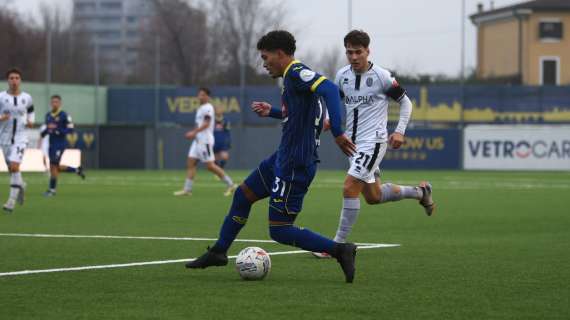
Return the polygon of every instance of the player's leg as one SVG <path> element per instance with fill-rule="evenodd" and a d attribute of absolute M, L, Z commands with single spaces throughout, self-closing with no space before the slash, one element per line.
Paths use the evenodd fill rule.
<path fill-rule="evenodd" d="M 63 165 L 59 165 L 58 170 L 59 172 L 70 173 L 74 173 L 76 174 L 83 179 L 87 178 L 86 177 L 84 170 L 82 166 L 76 167 L 67 166 Z"/>
<path fill-rule="evenodd" d="M 50 144 L 49 152 L 50 166 L 50 173 L 48 189 L 44 194 L 44 196 L 49 197 L 53 196 L 56 194 L 58 175 L 59 177 L 59 165 L 63 151 L 63 149 L 57 147 Z"/>
<path fill-rule="evenodd" d="M 226 150 L 217 150 L 219 151 L 215 152 L 216 163 L 219 167 L 223 169 L 227 163 L 227 162 L 229 159 L 229 152 Z"/>
<path fill-rule="evenodd" d="M 17 201 L 21 206 L 24 202 L 25 188 L 25 183 L 23 180 L 22 175 L 20 171 L 20 164 L 23 158 L 25 147 L 22 145 L 12 145 L 4 148 L 5 154 L 7 154 L 8 167 L 10 174 L 10 190 L 9 197 L 6 203 L 4 204 L 3 209 L 8 212 L 12 212 L 14 208 Z"/>
<path fill-rule="evenodd" d="M 61 165 L 61 156 L 62 158 L 64 151 L 65 153 L 65 147 L 63 146 L 58 149 L 62 150 L 59 152 L 58 171 L 61 172 L 70 173 L 74 173 L 76 174 L 83 179 L 86 177 L 83 169 L 81 166 L 75 167 Z"/>
<path fill-rule="evenodd" d="M 186 268 L 205 268 L 211 266 L 223 265 L 227 264 L 227 251 L 241 230 L 247 222 L 252 204 L 260 199 L 268 197 L 270 193 L 269 186 L 273 178 L 273 171 L 274 155 L 263 161 L 258 168 L 251 172 L 244 182 L 239 187 L 234 194 L 232 203 L 229 211 L 223 222 L 217 242 L 204 254 L 198 258 L 186 264 Z"/>
<path fill-rule="evenodd" d="M 425 181 L 420 182 L 418 186 L 407 186 L 388 183 L 382 184 L 378 173 L 376 173 L 376 182 L 366 184 L 363 189 L 362 193 L 368 204 L 379 204 L 394 201 L 398 201 L 406 199 L 410 199 L 419 200 L 420 205 L 424 206 L 425 213 L 429 216 L 431 216 L 435 209 L 435 204 L 432 198 L 432 187 L 429 182 Z"/>
<path fill-rule="evenodd" d="M 386 147 L 386 143 L 377 143 L 373 144 L 361 144 L 357 146 L 357 152 L 350 159 L 350 167 L 347 173 L 343 187 L 343 205 L 336 234 L 334 239 L 338 242 L 344 243 L 349 235 L 358 217 L 360 209 L 360 196 L 367 184 L 374 182 L 374 171 L 377 167 L 385 153 Z M 320 257 L 317 253 L 315 255 Z"/>
<path fill-rule="evenodd" d="M 336 258 L 341 265 L 347 282 L 352 282 L 354 277 L 354 263 L 356 252 L 356 246 L 353 244 L 338 243 L 308 229 L 299 227 L 293 224 L 298 214 L 301 211 L 303 199 L 314 176 L 317 167 L 303 170 L 295 170 L 290 178 L 284 178 L 276 177 L 272 185 L 272 191 L 269 206 L 269 229 L 271 238 L 280 243 L 297 247 L 312 252 L 325 252 Z"/>
<path fill-rule="evenodd" d="M 59 175 L 59 171 L 58 164 L 56 163 L 51 163 L 50 166 L 50 173 L 48 189 L 44 194 L 44 196 L 49 197 L 56 196 L 57 182 Z"/>
<path fill-rule="evenodd" d="M 194 183 L 194 178 L 196 175 L 196 170 L 198 166 L 198 157 L 197 152 L 194 151 L 194 142 L 188 154 L 188 158 L 186 160 L 186 180 L 184 180 L 184 187 L 182 190 L 173 192 L 175 196 L 187 196 L 192 194 L 192 187 Z"/>
<path fill-rule="evenodd" d="M 215 156 L 211 144 L 202 144 L 201 149 L 202 160 L 206 165 L 207 169 L 219 178 L 222 182 L 226 184 L 227 188 L 223 195 L 229 196 L 235 191 L 238 186 L 234 183 L 230 176 L 226 174 L 226 172 L 215 163 Z"/>
<path fill-rule="evenodd" d="M 207 169 L 218 177 L 221 181 L 225 183 L 227 187 L 227 189 L 224 194 L 225 196 L 229 196 L 237 189 L 237 185 L 235 184 L 234 183 L 230 176 L 226 174 L 226 172 L 221 168 L 213 161 L 207 161 L 206 164 Z"/>
<path fill-rule="evenodd" d="M 346 240 L 358 218 L 360 207 L 360 199 L 359 197 L 366 184 L 365 182 L 351 175 L 347 175 L 344 182 L 343 189 L 343 204 L 336 234 L 334 240 L 342 243 L 346 242 Z"/>

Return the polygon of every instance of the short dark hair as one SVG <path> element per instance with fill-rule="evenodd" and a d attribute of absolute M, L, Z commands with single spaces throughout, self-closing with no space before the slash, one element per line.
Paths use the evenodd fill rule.
<path fill-rule="evenodd" d="M 51 99 L 57 99 L 61 101 L 62 99 L 60 95 L 56 94 L 55 94 L 51 96 Z"/>
<path fill-rule="evenodd" d="M 7 79 L 11 74 L 17 74 L 21 77 L 22 77 L 22 73 L 21 70 L 15 67 L 14 67 L 12 68 L 11 68 L 7 71 L 5 75 Z"/>
<path fill-rule="evenodd" d="M 209 96 L 211 96 L 211 92 L 209 88 L 204 87 L 200 87 L 198 90 L 198 92 L 202 91 L 208 95 Z"/>
<path fill-rule="evenodd" d="M 269 32 L 260 38 L 257 44 L 257 50 L 264 50 L 271 51 L 282 50 L 286 55 L 293 56 L 296 50 L 296 41 L 293 35 L 287 31 L 283 30 L 275 30 Z"/>
<path fill-rule="evenodd" d="M 370 38 L 368 34 L 362 30 L 351 30 L 344 38 L 344 44 L 345 48 L 349 45 L 357 46 L 361 46 L 365 48 L 368 48 L 370 43 Z"/>

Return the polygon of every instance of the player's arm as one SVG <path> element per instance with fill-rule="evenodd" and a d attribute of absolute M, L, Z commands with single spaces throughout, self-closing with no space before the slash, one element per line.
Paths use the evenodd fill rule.
<path fill-rule="evenodd" d="M 0 100 L 0 121 L 5 121 L 9 119 L 10 118 L 10 114 L 8 110 L 6 109 L 5 109 Z"/>
<path fill-rule="evenodd" d="M 62 120 L 60 128 L 58 128 L 58 134 L 61 135 L 66 135 L 74 131 L 74 126 L 71 117 L 67 114 L 65 114 L 65 116 Z"/>
<path fill-rule="evenodd" d="M 188 132 L 187 131 L 186 138 L 190 140 L 195 138 L 198 133 L 207 129 L 211 124 L 212 120 L 212 116 L 210 115 L 206 115 L 205 114 L 203 124 L 198 127 Z"/>
<path fill-rule="evenodd" d="M 339 70 L 336 75 L 335 78 L 334 84 L 339 87 L 339 94 L 341 99 L 341 103 L 343 103 L 343 98 L 344 100 L 345 95 L 342 89 L 340 82 L 342 75 L 341 71 Z M 325 132 L 331 129 L 330 117 L 329 116 L 328 109 L 325 109 L 325 117 L 323 129 Z"/>
<path fill-rule="evenodd" d="M 329 115 L 331 132 L 335 138 L 335 141 L 341 150 L 348 156 L 352 156 L 356 150 L 355 144 L 344 134 L 344 130 L 342 129 L 341 104 L 339 89 L 334 83 L 322 76 L 311 86 L 311 90 L 319 95 L 324 99 Z"/>
<path fill-rule="evenodd" d="M 26 118 L 27 122 L 26 126 L 29 128 L 32 128 L 34 124 L 35 120 L 35 116 L 34 107 L 31 97 L 30 98 L 29 106 L 27 108 L 27 116 Z"/>
<path fill-rule="evenodd" d="M 40 137 L 43 138 L 47 136 L 48 134 L 49 136 L 49 130 L 46 124 L 45 124 L 41 126 L 40 131 Z"/>
<path fill-rule="evenodd" d="M 10 115 L 9 111 L 5 110 L 3 110 L 0 115 L 0 121 L 5 121 L 9 119 L 10 119 Z"/>
<path fill-rule="evenodd" d="M 282 119 L 283 117 L 282 111 L 280 109 L 272 107 L 269 103 L 265 102 L 261 102 L 253 101 L 251 107 L 252 111 L 256 113 L 258 116 L 263 117 L 269 117 L 277 119 Z"/>
<path fill-rule="evenodd" d="M 400 109 L 400 115 L 398 124 L 394 132 L 389 137 L 389 143 L 392 148 L 397 149 L 401 147 L 405 140 L 405 131 L 411 117 L 412 111 L 412 103 L 406 93 L 406 90 L 400 86 L 398 82 L 394 79 L 392 79 L 392 82 L 389 88 L 385 94 L 395 101 L 399 103 Z"/>

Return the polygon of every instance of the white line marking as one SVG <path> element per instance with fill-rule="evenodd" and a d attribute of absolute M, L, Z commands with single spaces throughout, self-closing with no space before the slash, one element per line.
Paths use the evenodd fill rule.
<path fill-rule="evenodd" d="M 23 275 L 46 273 L 65 272 L 90 270 L 133 267 L 137 266 L 156 265 L 179 263 L 192 261 L 196 259 L 185 258 L 187 259 L 164 260 L 141 262 L 127 263 L 121 264 L 99 265 L 77 267 L 33 270 L 27 270 L 10 272 L 0 273 L 0 277 L 5 277 Z M 362 246 L 358 247 L 358 250 L 381 248 L 397 247 L 401 245 L 398 244 L 374 244 L 376 245 Z M 301 250 L 295 250 L 293 251 L 272 252 L 268 253 L 273 256 L 280 255 L 285 255 L 307 253 L 307 251 Z M 235 259 L 237 256 L 230 256 L 229 259 Z"/>
<path fill-rule="evenodd" d="M 15 233 L 0 233 L 0 236 L 13 237 L 25 237 L 48 238 L 84 238 L 107 239 L 124 239 L 147 240 L 163 240 L 186 241 L 216 241 L 216 238 L 183 237 L 163 237 L 141 236 L 125 236 L 103 235 L 76 235 L 54 234 L 37 234 Z M 276 243 L 271 240 L 239 239 L 237 239 L 233 242 L 246 242 L 269 243 Z"/>
<path fill-rule="evenodd" d="M 160 236 L 156 237 L 150 236 L 127 236 L 105 235 L 76 235 L 54 234 L 39 234 L 17 233 L 0 233 L 0 236 L 11 237 L 22 237 L 45 238 L 75 238 L 98 239 L 120 239 L 143 240 L 160 240 L 183 241 L 215 241 L 218 239 L 214 238 L 188 237 L 168 237 Z M 272 240 L 250 239 L 235 239 L 234 242 L 255 243 L 273 243 L 277 244 L 278 243 Z M 376 243 L 356 243 L 357 245 L 364 246 L 369 246 L 380 245 Z"/>

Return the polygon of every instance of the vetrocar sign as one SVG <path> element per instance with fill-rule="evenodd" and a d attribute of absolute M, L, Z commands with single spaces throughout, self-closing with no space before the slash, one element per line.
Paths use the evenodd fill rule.
<path fill-rule="evenodd" d="M 545 126 L 541 125 L 531 126 L 515 126 L 505 125 L 501 126 L 483 125 L 473 125 L 466 128 L 464 132 L 464 169 L 471 169 L 541 170 L 570 170 L 570 126 Z"/>

